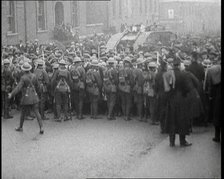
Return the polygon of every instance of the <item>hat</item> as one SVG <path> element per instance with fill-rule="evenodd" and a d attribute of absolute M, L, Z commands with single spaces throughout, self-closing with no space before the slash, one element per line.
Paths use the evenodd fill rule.
<path fill-rule="evenodd" d="M 109 59 L 105 56 L 103 56 L 99 58 L 102 59 L 100 60 L 106 61 Z"/>
<path fill-rule="evenodd" d="M 41 59 L 37 59 L 36 61 L 37 65 L 44 65 L 44 61 Z"/>
<path fill-rule="evenodd" d="M 214 50 L 213 50 L 212 49 L 209 53 L 209 55 L 219 56 L 218 55 Z"/>
<path fill-rule="evenodd" d="M 157 68 L 158 66 L 156 62 L 150 62 L 148 65 L 148 67 L 153 68 Z"/>
<path fill-rule="evenodd" d="M 205 67 L 211 67 L 212 65 L 212 64 L 211 60 L 207 59 L 205 59 L 204 61 L 203 59 L 202 65 Z"/>
<path fill-rule="evenodd" d="M 97 59 L 93 59 L 91 63 L 92 66 L 98 66 L 99 64 Z"/>
<path fill-rule="evenodd" d="M 123 62 L 127 62 L 132 63 L 131 58 L 127 56 L 127 58 L 126 56 L 123 60 Z"/>
<path fill-rule="evenodd" d="M 33 68 L 32 67 L 28 62 L 25 62 L 21 67 L 22 70 L 25 71 L 29 71 Z"/>
<path fill-rule="evenodd" d="M 90 58 L 91 57 L 89 53 L 84 53 L 83 56 L 85 58 Z"/>
<path fill-rule="evenodd" d="M 64 61 L 63 59 L 59 61 L 59 64 L 62 65 L 66 65 L 67 64 L 65 60 Z"/>
<path fill-rule="evenodd" d="M 24 63 L 23 59 L 22 61 L 21 59 L 18 64 L 20 65 L 18 66 L 22 66 Z"/>
<path fill-rule="evenodd" d="M 53 69 L 55 69 L 59 68 L 59 64 L 57 63 L 53 63 L 52 66 Z"/>
<path fill-rule="evenodd" d="M 143 58 L 138 58 L 136 62 L 137 66 L 139 64 L 141 64 L 145 62 L 145 59 Z"/>
<path fill-rule="evenodd" d="M 191 61 L 189 60 L 184 60 L 183 62 L 184 66 L 189 66 L 191 63 Z"/>
<path fill-rule="evenodd" d="M 81 62 L 83 61 L 79 58 L 81 57 L 75 57 L 73 61 L 73 63 L 80 62 Z"/>
<path fill-rule="evenodd" d="M 174 61 L 174 59 L 172 58 L 168 58 L 166 61 L 169 63 L 173 63 Z"/>
<path fill-rule="evenodd" d="M 146 52 L 145 54 L 144 52 L 144 57 L 148 57 L 152 55 L 148 52 Z"/>
<path fill-rule="evenodd" d="M 108 64 L 111 63 L 115 63 L 117 61 L 112 57 L 110 57 L 107 62 Z"/>
<path fill-rule="evenodd" d="M 118 61 L 121 61 L 121 57 L 119 56 L 114 56 L 114 59 Z"/>
<path fill-rule="evenodd" d="M 174 66 L 179 65 L 180 65 L 181 62 L 179 58 L 174 58 L 173 61 L 173 65 L 176 65 Z"/>
<path fill-rule="evenodd" d="M 8 59 L 4 59 L 3 64 L 5 65 L 6 64 L 10 64 L 10 60 Z"/>

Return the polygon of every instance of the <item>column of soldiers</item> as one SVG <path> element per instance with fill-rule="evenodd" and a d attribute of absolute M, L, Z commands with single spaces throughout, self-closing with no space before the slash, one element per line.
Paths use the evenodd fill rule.
<path fill-rule="evenodd" d="M 107 120 L 115 120 L 117 116 L 122 115 L 124 120 L 128 121 L 133 119 L 131 117 L 137 115 L 139 121 L 148 122 L 150 115 L 151 124 L 156 125 L 160 124 L 161 133 L 170 133 L 170 145 L 174 147 L 175 133 L 180 133 L 181 145 L 186 146 L 190 145 L 185 139 L 185 135 L 188 135 L 193 124 L 198 123 L 206 125 L 216 119 L 215 127 L 216 131 L 214 141 L 220 141 L 220 135 L 218 107 L 219 102 L 218 98 L 220 94 L 221 70 L 220 61 L 221 61 L 219 41 L 215 42 L 216 46 L 212 44 L 210 39 L 203 44 L 193 44 L 190 51 L 185 49 L 184 45 L 180 46 L 178 41 L 171 47 L 162 47 L 156 51 L 141 51 L 122 53 L 118 53 L 111 50 L 106 52 L 105 42 L 99 43 L 100 52 L 93 46 L 85 46 L 81 48 L 79 43 L 73 44 L 64 50 L 58 48 L 51 43 L 44 48 L 40 47 L 36 39 L 34 45 L 23 45 L 21 41 L 17 47 L 4 47 L 2 55 L 2 88 L 3 116 L 5 120 L 13 117 L 10 114 L 10 108 L 14 108 L 16 103 L 19 109 L 19 102 L 24 94 L 19 92 L 9 100 L 8 96 L 20 81 L 23 74 L 24 65 L 28 64 L 32 66 L 31 72 L 36 76 L 39 87 L 37 93 L 40 100 L 39 105 L 39 110 L 42 120 L 47 120 L 46 114 L 46 109 L 51 110 L 54 115 L 55 121 L 65 121 L 73 118 L 74 114 L 78 120 L 84 119 L 84 114 L 89 112 L 92 119 L 98 119 L 101 107 L 99 108 L 101 101 L 106 101 L 107 107 L 103 113 L 107 115 Z M 175 117 L 182 122 L 190 121 L 189 123 L 178 126 L 180 130 L 176 131 L 171 124 L 175 123 Z M 28 112 L 27 115 L 32 117 L 32 113 Z M 178 107 L 178 113 L 176 108 L 174 106 Z"/>

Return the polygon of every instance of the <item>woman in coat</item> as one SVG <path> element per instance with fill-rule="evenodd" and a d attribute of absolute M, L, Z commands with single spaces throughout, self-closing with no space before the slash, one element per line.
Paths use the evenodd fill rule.
<path fill-rule="evenodd" d="M 21 91 L 22 92 L 21 103 L 21 110 L 20 123 L 19 127 L 14 130 L 21 132 L 23 131 L 23 126 L 24 120 L 29 111 L 29 110 L 31 106 L 33 110 L 38 121 L 40 129 L 40 134 L 42 134 L 44 133 L 42 121 L 39 111 L 39 105 L 38 107 L 39 99 L 37 93 L 38 91 L 39 93 L 39 85 L 36 76 L 32 73 L 29 71 L 33 68 L 32 67 L 28 62 L 25 62 L 21 67 L 21 68 L 24 72 L 24 73 L 15 89 L 10 93 L 9 94 L 9 99 L 10 99 L 14 96 Z"/>

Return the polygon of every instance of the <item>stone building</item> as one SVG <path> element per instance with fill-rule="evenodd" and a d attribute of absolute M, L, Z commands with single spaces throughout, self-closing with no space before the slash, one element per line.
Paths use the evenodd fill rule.
<path fill-rule="evenodd" d="M 121 24 L 133 25 L 137 24 L 142 23 L 145 25 L 149 25 L 154 23 L 158 21 L 159 13 L 158 15 L 159 9 L 159 1 L 161 0 L 111 0 L 109 3 L 109 25 L 116 28 L 116 31 L 120 31 Z"/>
<path fill-rule="evenodd" d="M 176 32 L 180 34 L 221 34 L 221 0 L 160 0 L 159 20 L 160 24 L 164 25 L 171 30 Z"/>
<path fill-rule="evenodd" d="M 102 32 L 111 28 L 114 28 L 117 32 L 120 31 L 121 24 L 127 23 L 129 25 L 142 23 L 145 24 L 151 24 L 156 21 L 158 21 L 159 4 L 159 0 L 121 0 L 99 1 L 46 1 L 41 0 L 37 1 L 1 1 L 2 5 L 2 44 L 15 44 L 22 40 L 23 42 L 27 41 L 31 41 L 38 38 L 40 42 L 45 42 L 52 39 L 53 35 L 53 30 L 56 24 L 60 24 L 64 21 L 64 24 L 71 24 L 74 30 L 77 29 L 80 35 L 84 35 Z"/>
<path fill-rule="evenodd" d="M 53 30 L 56 24 L 71 24 L 73 28 L 78 30 L 80 35 L 84 35 L 94 33 L 94 32 L 98 33 L 102 31 L 107 28 L 108 24 L 108 19 L 107 15 L 108 2 L 104 1 L 65 1 L 45 1 L 42 0 L 38 1 L 1 1 L 2 9 L 2 44 L 15 44 L 19 42 L 19 40 L 27 41 L 31 41 L 38 38 L 40 42 L 45 42 L 52 39 L 53 35 Z"/>

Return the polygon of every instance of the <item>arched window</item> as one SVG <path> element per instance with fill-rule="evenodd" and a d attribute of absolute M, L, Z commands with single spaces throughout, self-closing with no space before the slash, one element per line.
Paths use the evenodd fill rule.
<path fill-rule="evenodd" d="M 9 26 L 8 31 L 10 33 L 15 33 L 16 31 L 16 27 L 15 23 L 16 25 L 15 18 L 15 2 L 13 1 L 9 1 L 8 8 L 9 6 L 8 21 Z"/>
<path fill-rule="evenodd" d="M 78 6 L 78 2 L 76 1 L 72 1 L 72 24 L 74 27 L 78 27 L 79 25 L 79 14 L 78 16 L 79 12 L 78 14 L 79 11 Z"/>
<path fill-rule="evenodd" d="M 38 31 L 43 30 L 47 29 L 46 28 L 46 24 L 45 13 L 45 5 L 43 0 L 39 0 L 37 3 L 37 27 Z"/>
<path fill-rule="evenodd" d="M 112 5 L 113 17 L 117 16 L 116 15 L 116 0 L 112 0 Z"/>

